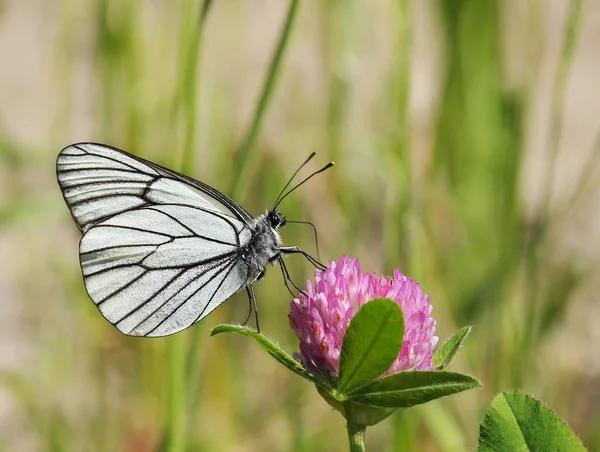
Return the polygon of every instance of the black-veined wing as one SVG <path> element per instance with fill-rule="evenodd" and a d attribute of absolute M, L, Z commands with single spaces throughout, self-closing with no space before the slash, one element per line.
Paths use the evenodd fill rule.
<path fill-rule="evenodd" d="M 252 224 L 253 217 L 237 203 L 208 185 L 156 164 L 111 147 L 92 143 L 81 143 L 69 146 L 61 151 L 57 160 L 57 178 L 67 204 L 78 227 L 83 233 L 94 223 L 120 212 L 147 205 L 174 203 L 196 206 L 215 211 L 246 224 Z"/>
<path fill-rule="evenodd" d="M 239 246 L 250 238 L 249 228 L 238 232 L 229 218 L 200 208 L 180 205 L 161 205 L 144 207 L 120 213 L 91 227 L 84 235 L 80 244 L 80 260 L 87 292 L 105 318 L 125 334 L 137 336 L 163 336 L 181 331 L 201 319 L 244 286 L 248 279 L 248 268 L 239 258 Z"/>
<path fill-rule="evenodd" d="M 86 144 L 67 147 L 60 153 L 57 164 L 58 178 L 66 201 L 83 235 L 80 244 L 80 260 L 87 292 L 105 317 L 123 333 L 138 336 L 163 336 L 178 332 L 204 317 L 246 284 L 249 276 L 247 266 L 240 258 L 240 248 L 250 240 L 252 219 L 241 207 L 214 189 L 184 176 L 117 150 L 98 145 Z"/>

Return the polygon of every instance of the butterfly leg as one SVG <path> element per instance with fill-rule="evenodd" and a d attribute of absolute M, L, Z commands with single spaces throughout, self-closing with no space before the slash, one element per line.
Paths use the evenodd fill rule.
<path fill-rule="evenodd" d="M 246 289 L 248 297 L 249 303 L 249 311 L 247 316 L 242 325 L 246 325 L 250 318 L 253 310 L 254 309 L 256 320 L 257 331 L 260 333 L 260 330 L 258 320 L 258 311 L 256 299 L 253 288 L 254 284 L 264 277 L 265 271 L 261 271 L 249 284 L 246 285 Z"/>
<path fill-rule="evenodd" d="M 247 286 L 247 289 L 254 308 L 255 317 L 257 332 L 260 333 L 259 319 L 258 316 L 258 308 L 254 291 L 253 284 L 251 284 Z"/>
<path fill-rule="evenodd" d="M 292 246 L 288 247 L 282 247 L 279 249 L 280 253 L 284 255 L 295 254 L 300 254 L 304 256 L 309 262 L 319 269 L 324 270 L 326 267 L 309 254 L 297 246 Z"/>
<path fill-rule="evenodd" d="M 253 308 L 252 298 L 250 290 L 248 285 L 246 285 L 246 290 L 248 297 L 249 305 L 249 309 L 248 314 L 246 318 L 242 324 L 244 326 L 246 326 L 252 314 Z"/>
<path fill-rule="evenodd" d="M 307 293 L 301 289 L 295 284 L 291 278 L 288 270 L 282 257 L 278 254 L 277 259 L 280 265 L 285 286 L 290 294 L 294 297 L 296 296 L 289 286 L 288 281 L 295 288 L 298 292 Z"/>
<path fill-rule="evenodd" d="M 263 278 L 265 274 L 265 270 L 261 271 L 260 272 L 250 283 L 250 285 L 254 285 L 255 284 Z"/>

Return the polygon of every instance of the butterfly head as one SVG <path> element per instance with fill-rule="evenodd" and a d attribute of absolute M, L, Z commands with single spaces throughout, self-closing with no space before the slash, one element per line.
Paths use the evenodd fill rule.
<path fill-rule="evenodd" d="M 287 220 L 282 214 L 279 210 L 275 209 L 267 212 L 267 216 L 268 222 L 272 229 L 276 230 L 284 226 L 287 222 Z"/>

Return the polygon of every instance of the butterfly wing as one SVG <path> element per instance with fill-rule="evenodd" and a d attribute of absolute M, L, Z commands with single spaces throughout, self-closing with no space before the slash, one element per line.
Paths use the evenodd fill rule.
<path fill-rule="evenodd" d="M 79 143 L 67 147 L 60 152 L 57 161 L 57 178 L 66 202 L 78 227 L 83 233 L 93 224 L 120 212 L 147 205 L 171 203 L 198 206 L 215 211 L 249 225 L 253 222 L 252 216 L 233 200 L 208 185 L 166 168 L 115 148 L 93 143 Z"/>
<path fill-rule="evenodd" d="M 205 316 L 246 284 L 249 276 L 246 264 L 240 258 L 240 250 L 251 238 L 253 218 L 236 203 L 212 188 L 185 176 L 115 149 L 95 144 L 79 144 L 65 148 L 59 155 L 57 163 L 58 180 L 73 217 L 83 234 L 80 244 L 80 260 L 87 292 L 104 316 L 123 333 L 136 336 L 165 336 L 185 329 Z"/>
<path fill-rule="evenodd" d="M 106 319 L 125 334 L 137 336 L 165 336 L 185 329 L 205 316 L 245 285 L 248 279 L 248 269 L 237 253 L 241 244 L 249 240 L 249 229 L 238 230 L 231 219 L 201 208 L 181 205 L 166 204 L 155 206 L 145 206 L 117 214 L 91 227 L 84 235 L 80 243 L 80 260 L 87 292 Z"/>

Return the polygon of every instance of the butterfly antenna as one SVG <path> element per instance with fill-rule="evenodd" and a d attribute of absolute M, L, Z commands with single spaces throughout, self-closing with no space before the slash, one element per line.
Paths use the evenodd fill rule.
<path fill-rule="evenodd" d="M 281 197 L 287 188 L 295 177 L 299 172 L 316 154 L 316 152 L 312 152 L 309 156 L 297 169 L 293 174 L 281 191 L 275 202 L 273 210 L 275 210 L 276 207 L 279 203 Z"/>
<path fill-rule="evenodd" d="M 276 202 L 274 207 L 273 210 L 275 210 L 280 203 L 290 194 L 299 187 L 316 175 L 328 169 L 334 165 L 334 162 L 330 162 L 322 168 L 321 169 L 314 172 L 297 184 L 287 191 L 283 196 L 279 196 L 277 201 Z"/>
<path fill-rule="evenodd" d="M 320 254 L 317 230 L 315 226 L 312 222 L 304 221 L 292 220 L 286 219 L 287 224 L 288 223 L 297 224 L 303 224 L 308 225 L 312 227 L 314 233 L 314 237 L 316 245 L 317 256 L 319 261 L 320 261 Z"/>

